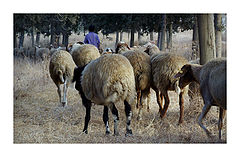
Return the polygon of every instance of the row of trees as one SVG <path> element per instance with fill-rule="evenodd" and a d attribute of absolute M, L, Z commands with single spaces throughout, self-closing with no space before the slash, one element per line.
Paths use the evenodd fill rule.
<path fill-rule="evenodd" d="M 94 24 L 96 27 L 96 32 L 100 31 L 105 35 L 116 32 L 117 36 L 121 36 L 121 32 L 131 32 L 131 39 L 130 46 L 133 46 L 134 42 L 134 33 L 138 32 L 139 38 L 144 33 L 150 34 L 153 41 L 152 32 L 159 32 L 159 39 L 165 36 L 166 29 L 170 31 L 169 35 L 171 40 L 171 34 L 175 32 L 180 28 L 182 31 L 192 29 L 193 25 L 193 19 L 194 15 L 186 14 L 146 14 L 14 14 L 14 38 L 16 42 L 16 35 L 19 34 L 19 47 L 23 45 L 23 35 L 27 33 L 32 36 L 36 33 L 37 37 L 35 41 L 38 45 L 40 33 L 44 34 L 47 36 L 51 36 L 50 43 L 52 44 L 59 35 L 63 35 L 63 39 L 62 44 L 66 45 L 68 43 L 68 39 L 69 35 L 73 32 L 78 33 L 83 32 L 85 33 L 90 24 Z M 161 40 L 158 41 L 158 46 L 163 48 Z M 34 46 L 34 41 L 32 43 Z M 116 39 L 119 40 L 119 38 Z"/>
<path fill-rule="evenodd" d="M 157 45 L 161 50 L 165 50 L 165 39 L 167 39 L 167 48 L 171 48 L 172 44 L 172 34 L 179 31 L 189 30 L 193 29 L 193 40 L 198 42 L 198 35 L 201 42 L 206 44 L 210 43 L 205 39 L 214 37 L 214 41 L 216 34 L 216 39 L 220 40 L 219 36 L 224 28 L 224 26 L 221 20 L 221 14 L 216 14 L 214 19 L 213 14 L 197 14 L 199 15 L 191 14 L 14 14 L 14 46 L 17 47 L 17 37 L 19 37 L 19 42 L 18 47 L 22 47 L 24 40 L 24 34 L 27 33 L 32 36 L 32 46 L 39 44 L 40 34 L 44 34 L 46 36 L 50 36 L 50 45 L 57 41 L 57 45 L 60 45 L 59 36 L 63 36 L 61 45 L 68 45 L 68 37 L 73 33 L 84 33 L 92 23 L 96 28 L 96 32 L 100 32 L 107 36 L 108 34 L 116 32 L 116 44 L 119 40 L 122 40 L 122 32 L 130 32 L 130 46 L 134 46 L 134 33 L 138 32 L 138 40 L 143 33 L 150 34 L 150 40 L 153 40 L 153 32 L 157 32 L 158 36 Z M 217 43 L 211 46 L 214 50 L 213 56 L 216 56 L 216 47 L 215 45 L 220 45 L 218 40 Z M 209 51 L 204 49 L 202 44 L 200 44 L 201 51 L 203 52 Z M 204 36 L 204 32 L 214 32 Z M 34 40 L 34 36 L 36 33 L 36 40 Z M 215 25 L 213 24 L 215 19 Z M 199 34 L 198 31 L 198 26 L 199 28 Z M 218 47 L 217 50 L 220 51 Z"/>

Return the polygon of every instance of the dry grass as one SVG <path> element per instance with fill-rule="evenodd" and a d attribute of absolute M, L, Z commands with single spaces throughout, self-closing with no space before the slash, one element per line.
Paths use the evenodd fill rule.
<path fill-rule="evenodd" d="M 197 125 L 197 119 L 201 111 L 203 103 L 201 97 L 197 96 L 190 100 L 186 97 L 184 124 L 178 126 L 179 110 L 177 95 L 173 92 L 169 92 L 170 96 L 170 105 L 166 116 L 163 120 L 159 117 L 157 104 L 154 91 L 151 91 L 151 95 L 150 112 L 144 111 L 142 121 L 136 121 L 136 112 L 134 109 L 134 116 L 132 122 L 133 136 L 129 137 L 125 137 L 125 122 L 126 118 L 124 112 L 123 106 L 118 108 L 120 116 L 119 128 L 120 136 L 115 136 L 111 134 L 106 137 L 104 124 L 102 118 L 103 110 L 103 106 L 93 105 L 91 112 L 91 119 L 89 125 L 89 134 L 82 133 L 84 123 L 85 109 L 81 103 L 81 99 L 78 93 L 74 88 L 74 85 L 71 85 L 68 92 L 68 106 L 64 108 L 59 105 L 57 92 L 57 88 L 49 76 L 48 67 L 48 61 L 41 63 L 34 63 L 28 60 L 15 59 L 14 64 L 14 143 L 226 143 L 226 118 L 224 123 L 222 141 L 218 141 L 218 131 L 217 127 L 218 117 L 218 111 L 216 107 L 212 107 L 204 121 L 205 126 L 213 133 L 213 139 L 208 138 L 203 130 Z M 174 36 L 174 46 L 176 50 L 183 54 L 188 56 L 191 49 L 191 34 L 189 33 Z M 110 128 L 113 134 L 113 119 L 109 111 L 110 124 Z M 112 41 L 105 41 L 106 46 L 111 47 Z M 77 40 L 77 36 L 72 36 L 70 41 Z"/>

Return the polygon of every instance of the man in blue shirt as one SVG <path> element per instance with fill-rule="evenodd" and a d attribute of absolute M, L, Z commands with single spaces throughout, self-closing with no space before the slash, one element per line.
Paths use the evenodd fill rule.
<path fill-rule="evenodd" d="M 100 41 L 98 35 L 95 33 L 94 32 L 95 27 L 92 25 L 90 25 L 89 28 L 89 33 L 85 36 L 84 43 L 87 44 L 91 44 L 95 46 L 99 49 L 100 43 Z"/>

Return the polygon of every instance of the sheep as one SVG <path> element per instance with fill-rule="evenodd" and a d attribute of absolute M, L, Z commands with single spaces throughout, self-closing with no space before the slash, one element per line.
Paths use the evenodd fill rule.
<path fill-rule="evenodd" d="M 130 48 L 127 43 L 126 43 L 122 41 L 118 42 L 118 43 L 116 47 L 115 53 L 117 54 L 121 54 L 127 51 L 128 50 L 130 50 Z"/>
<path fill-rule="evenodd" d="M 67 92 L 68 86 L 72 83 L 74 71 L 74 68 L 76 68 L 76 65 L 73 60 L 71 55 L 66 51 L 62 50 L 58 50 L 60 51 L 55 52 L 51 58 L 50 61 L 49 68 L 50 76 L 56 85 L 58 89 L 57 90 L 59 96 L 60 104 L 62 104 L 63 108 L 66 104 L 67 106 Z M 64 94 L 63 95 L 63 100 L 62 100 L 60 84 L 64 84 L 63 89 Z"/>
<path fill-rule="evenodd" d="M 41 59 L 43 61 L 48 60 L 50 56 L 50 50 L 47 48 L 40 48 L 36 46 L 35 49 L 35 55 L 36 59 L 35 57 L 36 60 Z"/>
<path fill-rule="evenodd" d="M 156 93 L 157 100 L 159 107 L 160 117 L 163 119 L 167 111 L 170 101 L 168 95 L 168 91 L 171 90 L 175 90 L 175 91 L 179 96 L 180 115 L 178 124 L 179 124 L 183 123 L 184 109 L 184 101 L 183 96 L 187 93 L 188 87 L 188 86 L 185 87 L 179 86 L 179 80 L 178 78 L 174 78 L 174 76 L 181 68 L 184 65 L 188 62 L 185 58 L 176 54 L 170 53 L 162 53 L 164 54 L 159 54 L 154 57 L 151 57 L 152 76 L 153 78 L 152 84 L 151 86 Z M 165 104 L 163 109 L 162 103 L 163 105 L 163 97 L 165 101 Z"/>
<path fill-rule="evenodd" d="M 143 52 L 146 52 L 148 55 L 153 56 L 151 55 L 156 54 L 160 53 L 160 51 L 158 47 L 154 44 L 149 43 L 149 44 L 146 45 L 146 50 Z"/>
<path fill-rule="evenodd" d="M 79 44 L 74 47 L 73 47 L 71 52 L 72 56 L 73 59 L 75 63 L 78 67 L 82 67 L 89 63 L 91 61 L 101 56 L 100 55 L 100 54 L 98 50 L 94 45 L 89 44 L 85 44 L 81 45 Z"/>
<path fill-rule="evenodd" d="M 198 119 L 198 123 L 204 130 L 209 137 L 211 137 L 211 134 L 206 127 L 202 124 L 202 120 L 206 115 L 212 106 L 217 106 L 220 108 L 218 125 L 219 135 L 219 139 L 221 139 L 221 132 L 223 119 L 225 115 L 226 109 L 226 58 L 217 58 L 219 59 L 214 59 L 210 61 L 204 65 L 192 64 L 188 64 L 184 65 L 181 69 L 176 75 L 175 77 L 181 78 L 180 79 L 180 83 L 184 86 L 188 85 L 189 83 L 194 81 L 200 84 L 200 92 L 203 98 L 204 102 L 204 106 L 202 110 L 201 114 Z"/>
<path fill-rule="evenodd" d="M 73 49 L 74 49 L 79 46 L 85 44 L 83 42 L 79 41 L 73 44 L 68 44 L 67 48 L 68 52 L 70 52 L 71 54 L 72 50 Z"/>
<path fill-rule="evenodd" d="M 111 54 L 116 53 L 110 48 L 106 48 L 105 51 L 100 55 Z"/>
<path fill-rule="evenodd" d="M 104 109 L 103 120 L 106 127 L 106 134 L 110 134 L 108 119 L 108 108 L 110 108 L 112 112 L 114 120 L 114 135 L 119 135 L 118 131 L 117 126 L 119 120 L 118 111 L 115 105 L 119 105 L 124 103 L 126 116 L 127 117 L 126 136 L 131 135 L 132 131 L 130 127 L 132 113 L 131 109 L 136 103 L 136 99 L 135 82 L 133 69 L 130 63 L 127 58 L 121 55 L 115 54 L 106 54 L 92 61 L 84 67 L 79 67 L 75 69 L 74 74 L 74 81 L 76 81 L 75 87 L 79 92 L 82 98 L 82 102 L 86 109 L 85 123 L 84 127 L 83 132 L 87 134 L 88 132 L 88 123 L 90 119 L 91 101 L 99 105 L 103 105 Z"/>
<path fill-rule="evenodd" d="M 142 110 L 143 106 L 142 103 L 142 99 L 146 100 L 147 97 L 147 110 L 149 111 L 150 92 L 150 86 L 152 78 L 151 75 L 151 68 L 150 57 L 145 52 L 137 51 L 128 51 L 122 54 L 122 55 L 126 57 L 130 62 L 132 66 L 134 71 L 136 91 L 137 91 L 137 108 L 139 108 L 139 111 L 137 119 L 140 120 L 141 118 Z"/>

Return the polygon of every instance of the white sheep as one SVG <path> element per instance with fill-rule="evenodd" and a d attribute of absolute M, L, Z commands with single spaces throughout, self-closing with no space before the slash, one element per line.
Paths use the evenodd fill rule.
<path fill-rule="evenodd" d="M 108 119 L 108 108 L 110 108 L 112 112 L 114 120 L 114 134 L 119 135 L 117 127 L 119 119 L 117 107 L 115 106 L 125 104 L 125 111 L 127 119 L 126 131 L 126 135 L 131 135 L 132 131 L 130 125 L 132 114 L 131 108 L 136 105 L 136 99 L 135 82 L 133 69 L 130 63 L 127 58 L 121 55 L 113 54 L 106 54 L 97 59 L 92 61 L 85 67 L 78 67 L 74 72 L 74 81 L 76 81 L 75 87 L 79 92 L 82 98 L 82 102 L 86 109 L 85 123 L 84 127 L 83 132 L 87 133 L 88 123 L 90 119 L 91 101 L 96 104 L 104 106 L 103 120 L 105 124 L 106 128 L 106 134 L 110 134 Z"/>
<path fill-rule="evenodd" d="M 93 60 L 98 59 L 96 58 L 100 57 L 100 54 L 98 50 L 94 45 L 88 44 L 82 44 L 84 45 L 79 44 L 75 44 L 74 46 L 73 44 L 73 47 L 71 51 L 72 57 L 75 63 L 78 67 L 82 67 L 84 66 Z"/>
<path fill-rule="evenodd" d="M 56 85 L 58 89 L 57 90 L 59 97 L 60 102 L 63 106 L 67 105 L 67 92 L 68 86 L 72 83 L 74 71 L 74 69 L 76 66 L 73 60 L 71 55 L 66 51 L 60 50 L 61 51 L 56 51 L 51 58 L 50 62 L 49 67 L 50 76 Z M 64 94 L 63 95 L 63 101 L 62 98 L 61 90 L 60 85 L 63 84 L 64 84 L 63 89 Z"/>
<path fill-rule="evenodd" d="M 206 115 L 212 106 L 217 106 L 220 108 L 219 117 L 218 127 L 219 131 L 219 139 L 221 139 L 221 132 L 223 119 L 225 115 L 226 107 L 226 58 L 217 58 L 219 59 L 214 59 L 210 61 L 204 65 L 192 64 L 188 64 L 184 65 L 181 69 L 176 75 L 175 77 L 180 77 L 180 83 L 183 87 L 194 81 L 200 84 L 200 92 L 203 98 L 204 102 L 204 107 L 203 107 L 201 115 L 199 116 L 198 123 L 204 130 L 208 136 L 211 136 L 211 134 L 207 129 L 202 123 L 202 120 Z"/>

